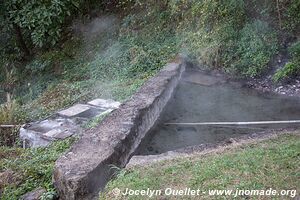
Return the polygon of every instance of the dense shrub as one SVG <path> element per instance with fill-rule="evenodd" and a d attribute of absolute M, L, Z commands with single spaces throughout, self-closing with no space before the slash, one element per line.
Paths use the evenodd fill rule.
<path fill-rule="evenodd" d="M 28 35 L 33 44 L 39 47 L 50 44 L 54 45 L 60 38 L 63 24 L 68 16 L 75 10 L 79 7 L 79 0 L 51 1 L 38 1 L 34 0 L 26 1 L 14 0 L 16 1 L 7 1 L 4 5 L 6 9 L 4 12 L 6 22 L 19 27 Z M 26 37 L 23 39 L 27 39 Z"/>
<path fill-rule="evenodd" d="M 251 23 L 247 23 L 244 28 L 240 32 L 240 37 L 237 41 L 232 64 L 230 66 L 234 71 L 245 76 L 250 77 L 255 77 L 261 74 L 266 68 L 273 55 L 277 52 L 277 40 L 276 35 L 273 30 L 269 27 L 267 23 L 257 20 Z"/>
<path fill-rule="evenodd" d="M 277 71 L 273 77 L 273 80 L 276 82 L 283 80 L 287 78 L 290 78 L 294 76 L 299 75 L 300 71 L 300 41 L 299 41 L 295 43 L 289 48 L 289 53 L 291 57 L 291 60 L 282 68 Z"/>
<path fill-rule="evenodd" d="M 225 71 L 242 76 L 251 77 L 255 77 L 261 74 L 267 67 L 270 60 L 277 50 L 277 37 L 275 31 L 267 24 L 269 23 L 259 20 L 253 20 L 247 17 L 247 9 L 244 1 L 225 1 L 212 0 L 208 1 L 200 1 L 193 3 L 191 10 L 192 10 L 192 15 L 187 18 L 195 20 L 191 22 L 198 25 L 193 29 L 192 25 L 187 29 L 185 29 L 185 37 L 184 42 L 190 54 L 197 58 L 198 61 L 203 64 L 212 67 L 217 67 L 225 69 Z M 185 23 L 188 25 L 191 23 L 187 22 Z"/>
<path fill-rule="evenodd" d="M 186 19 L 183 24 L 188 27 L 183 28 L 183 39 L 184 45 L 187 49 L 189 54 L 193 55 L 201 63 L 213 67 L 220 67 L 225 64 L 226 52 L 231 52 L 233 49 L 232 45 L 237 35 L 238 30 L 241 28 L 245 20 L 245 14 L 244 1 L 241 0 L 237 1 L 228 1 L 210 0 L 208 1 L 194 1 L 186 15 Z"/>
<path fill-rule="evenodd" d="M 284 12 L 284 27 L 285 29 L 296 33 L 300 31 L 300 0 L 289 0 L 287 5 L 285 9 L 286 9 L 286 12 Z"/>

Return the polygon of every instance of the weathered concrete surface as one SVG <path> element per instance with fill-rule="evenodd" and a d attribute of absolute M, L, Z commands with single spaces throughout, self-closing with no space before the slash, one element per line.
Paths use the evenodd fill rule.
<path fill-rule="evenodd" d="M 185 64 L 172 63 L 169 64 L 155 76 L 146 82 L 136 94 L 129 100 L 120 106 L 120 108 L 114 111 L 97 127 L 84 133 L 81 139 L 73 146 L 69 152 L 57 160 L 54 172 L 54 183 L 60 195 L 60 198 L 66 200 L 89 199 L 102 188 L 103 188 L 111 175 L 111 165 L 124 167 L 138 146 L 145 135 L 154 124 L 165 106 L 172 95 L 174 90 L 177 85 L 182 73 L 185 68 Z"/>
<path fill-rule="evenodd" d="M 49 145 L 52 141 L 59 139 L 64 139 L 80 131 L 80 129 L 72 120 L 68 119 L 61 118 L 58 118 L 54 119 L 48 119 L 37 122 L 35 122 L 27 124 L 20 129 L 20 139 L 25 143 L 24 147 L 38 147 L 45 146 Z"/>
<path fill-rule="evenodd" d="M 23 147 L 38 147 L 45 146 L 49 145 L 52 141 L 64 139 L 73 135 L 81 133 L 82 130 L 81 125 L 85 123 L 89 120 L 96 116 L 110 112 L 119 107 L 120 103 L 113 100 L 107 99 L 109 100 L 101 99 L 96 99 L 86 104 L 77 104 L 71 107 L 64 110 L 58 112 L 52 116 L 47 119 L 40 121 L 29 123 L 24 125 L 20 130 L 20 138 L 23 142 Z"/>

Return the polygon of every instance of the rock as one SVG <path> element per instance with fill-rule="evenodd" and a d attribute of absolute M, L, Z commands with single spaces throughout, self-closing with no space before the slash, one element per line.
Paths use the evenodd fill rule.
<path fill-rule="evenodd" d="M 55 129 L 51 130 L 44 134 L 43 135 L 47 137 L 58 139 L 65 139 L 73 135 L 76 132 L 73 130 L 69 129 L 57 128 L 59 129 Z"/>
<path fill-rule="evenodd" d="M 67 138 L 73 135 L 74 134 L 76 133 L 74 132 L 72 132 L 68 130 L 67 130 L 60 132 L 53 136 L 53 138 L 62 140 Z"/>
<path fill-rule="evenodd" d="M 0 173 L 0 198 L 1 200 L 1 196 L 4 189 L 6 187 L 9 185 L 12 186 L 16 186 L 20 184 L 22 179 L 21 175 L 9 169 L 6 170 Z"/>
<path fill-rule="evenodd" d="M 45 194 L 46 190 L 42 188 L 37 188 L 39 189 L 35 189 L 34 191 L 24 194 L 26 195 L 21 196 L 20 200 L 40 200 L 40 199 L 44 192 Z"/>
<path fill-rule="evenodd" d="M 53 129 L 49 131 L 44 134 L 43 135 L 47 137 L 54 137 L 62 132 L 64 130 L 58 129 Z"/>
<path fill-rule="evenodd" d="M 7 185 L 12 185 L 10 184 L 18 185 L 20 183 L 20 179 L 21 179 L 20 175 L 19 175 L 13 171 L 9 169 L 8 170 L 4 170 L 6 171 L 0 173 L 0 189 L 6 186 Z"/>

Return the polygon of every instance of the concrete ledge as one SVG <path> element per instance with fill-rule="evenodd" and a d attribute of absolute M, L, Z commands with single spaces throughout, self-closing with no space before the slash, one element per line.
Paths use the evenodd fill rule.
<path fill-rule="evenodd" d="M 154 125 L 160 114 L 171 97 L 177 85 L 182 73 L 185 69 L 185 64 L 179 63 L 170 63 L 155 76 L 148 80 L 132 98 L 120 106 L 120 108 L 114 111 L 97 127 L 91 130 L 86 131 L 78 142 L 74 144 L 71 150 L 57 160 L 55 167 L 53 179 L 54 179 L 54 184 L 58 191 L 61 199 L 65 200 L 92 199 L 93 195 L 103 188 L 111 176 L 111 164 L 120 167 L 124 167 L 150 128 Z"/>
<path fill-rule="evenodd" d="M 187 157 L 191 157 L 197 155 L 203 155 L 209 153 L 216 152 L 220 152 L 226 149 L 232 148 L 246 144 L 249 144 L 258 142 L 285 134 L 300 134 L 292 128 L 290 129 L 279 129 L 269 130 L 261 132 L 246 134 L 246 135 L 234 138 L 229 138 L 224 141 L 216 143 L 208 143 L 192 146 L 182 148 L 160 154 L 154 155 L 134 155 L 127 164 L 126 167 L 128 169 L 136 167 L 147 166 L 159 162 Z"/>

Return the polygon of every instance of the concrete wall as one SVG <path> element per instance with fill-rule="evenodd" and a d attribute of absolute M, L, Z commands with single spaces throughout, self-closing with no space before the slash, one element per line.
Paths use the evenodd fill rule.
<path fill-rule="evenodd" d="M 91 130 L 86 131 L 82 137 L 78 142 L 74 144 L 71 150 L 57 160 L 54 172 L 54 184 L 58 191 L 61 199 L 65 200 L 90 199 L 102 188 L 103 188 L 111 176 L 112 172 L 111 166 L 124 167 L 148 131 L 155 123 L 163 109 L 172 95 L 177 85 L 182 73 L 185 69 L 185 63 L 170 63 L 157 74 L 145 83 L 137 93 L 132 96 L 132 98 L 120 106 L 120 108 L 114 111 L 97 127 Z"/>

